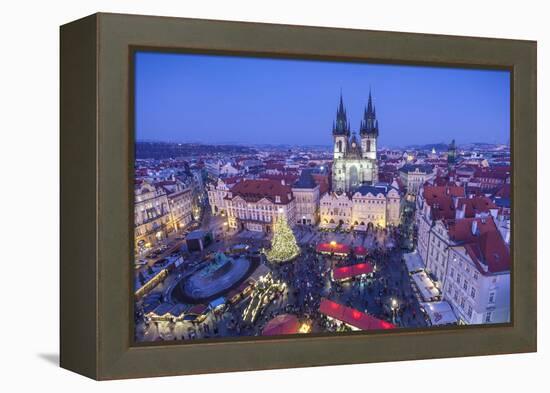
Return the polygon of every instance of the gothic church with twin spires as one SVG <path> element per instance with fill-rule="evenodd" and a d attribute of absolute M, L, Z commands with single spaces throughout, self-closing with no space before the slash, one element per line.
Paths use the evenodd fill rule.
<path fill-rule="evenodd" d="M 358 139 L 356 133 L 351 134 L 350 125 L 344 105 L 342 95 L 340 95 L 340 101 L 332 131 L 334 142 L 334 158 L 332 166 L 332 190 L 340 192 L 351 192 L 362 185 L 378 183 L 377 142 L 379 131 L 375 106 L 373 105 L 371 93 L 369 92 L 368 102 L 364 112 L 359 131 L 360 138 Z"/>

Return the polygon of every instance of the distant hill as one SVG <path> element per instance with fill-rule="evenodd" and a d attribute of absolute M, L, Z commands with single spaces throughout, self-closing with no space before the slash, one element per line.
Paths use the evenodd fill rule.
<path fill-rule="evenodd" d="M 228 154 L 252 154 L 257 153 L 255 149 L 246 146 L 232 145 L 215 145 L 195 143 L 179 143 L 157 142 L 136 142 L 135 147 L 135 157 L 138 159 L 163 159 L 183 157 L 191 157 L 205 155 Z"/>
<path fill-rule="evenodd" d="M 430 151 L 435 148 L 436 151 L 439 152 L 443 151 L 447 151 L 449 144 L 440 142 L 442 143 L 437 143 L 418 145 L 409 145 L 405 147 L 405 149 L 410 150 L 421 150 Z"/>

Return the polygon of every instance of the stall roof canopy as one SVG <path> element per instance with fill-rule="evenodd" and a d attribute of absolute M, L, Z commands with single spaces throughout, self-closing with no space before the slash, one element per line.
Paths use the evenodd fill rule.
<path fill-rule="evenodd" d="M 424 309 L 429 318 L 432 325 L 438 325 L 455 324 L 459 321 L 456 316 L 449 303 L 445 301 L 440 301 L 438 302 L 433 302 L 421 303 L 422 308 Z"/>
<path fill-rule="evenodd" d="M 265 326 L 262 331 L 262 335 L 267 336 L 279 335 L 290 334 L 296 334 L 299 332 L 300 324 L 298 319 L 295 315 L 287 314 L 283 314 L 277 316 L 269 321 Z"/>
<path fill-rule="evenodd" d="M 405 261 L 406 266 L 409 273 L 413 273 L 424 269 L 424 265 L 422 260 L 420 256 L 416 250 L 413 252 L 404 254 L 403 257 Z"/>
<path fill-rule="evenodd" d="M 317 245 L 316 251 L 322 253 L 348 254 L 350 251 L 350 247 L 347 245 L 340 243 L 321 243 Z"/>
<path fill-rule="evenodd" d="M 341 280 L 357 276 L 364 274 L 369 274 L 373 272 L 373 267 L 371 263 L 365 262 L 367 263 L 362 263 L 354 265 L 342 267 L 334 268 L 333 271 L 333 278 L 336 280 Z"/>
<path fill-rule="evenodd" d="M 327 299 L 322 299 L 319 308 L 319 312 L 330 317 L 338 320 L 362 330 L 380 330 L 397 328 L 394 324 L 379 319 L 355 309 L 342 305 Z"/>
<path fill-rule="evenodd" d="M 415 283 L 419 290 L 424 301 L 429 301 L 434 298 L 440 295 L 440 293 L 433 282 L 428 276 L 425 271 L 415 273 L 411 275 Z"/>

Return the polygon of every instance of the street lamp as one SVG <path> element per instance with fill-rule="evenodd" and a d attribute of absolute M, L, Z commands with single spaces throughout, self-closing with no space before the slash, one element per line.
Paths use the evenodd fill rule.
<path fill-rule="evenodd" d="M 391 303 L 392 315 L 392 319 L 394 324 L 396 324 L 396 316 L 398 307 L 398 303 L 396 299 L 394 298 L 393 297 Z"/>

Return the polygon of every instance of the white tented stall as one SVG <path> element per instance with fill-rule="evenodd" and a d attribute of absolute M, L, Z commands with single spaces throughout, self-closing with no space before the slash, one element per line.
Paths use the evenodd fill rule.
<path fill-rule="evenodd" d="M 425 302 L 420 304 L 425 313 L 429 320 L 432 326 L 443 325 L 457 324 L 458 320 L 456 316 L 449 303 L 445 301 L 439 301 L 435 302 Z"/>
<path fill-rule="evenodd" d="M 439 300 L 440 294 L 439 290 L 431 279 L 424 270 L 411 275 L 414 283 L 418 289 L 423 300 L 423 301 L 428 302 L 432 301 Z"/>
<path fill-rule="evenodd" d="M 424 269 L 424 264 L 420 256 L 416 250 L 413 252 L 404 254 L 403 257 L 406 266 L 409 273 L 414 273 L 420 271 Z"/>

